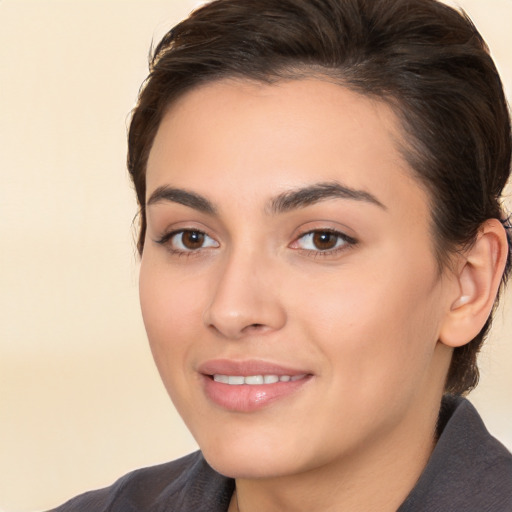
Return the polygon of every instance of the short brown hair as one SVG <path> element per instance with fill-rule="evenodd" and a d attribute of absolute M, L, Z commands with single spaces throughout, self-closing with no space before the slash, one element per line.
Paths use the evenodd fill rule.
<path fill-rule="evenodd" d="M 428 190 L 432 205 L 432 221 L 436 253 L 440 264 L 445 264 L 450 253 L 472 243 L 485 219 L 495 218 L 505 222 L 499 199 L 510 173 L 511 147 L 510 119 L 501 81 L 484 41 L 467 16 L 435 0 L 216 0 L 199 9 L 167 33 L 154 50 L 150 63 L 150 73 L 141 90 L 129 129 L 128 166 L 136 191 L 141 213 L 138 247 L 142 254 L 146 227 L 145 207 L 145 173 L 148 156 L 161 120 L 169 105 L 185 92 L 203 83 L 230 77 L 241 77 L 268 83 L 283 79 L 295 79 L 307 76 L 323 76 L 361 94 L 378 98 L 390 104 L 401 120 L 406 142 L 403 153 L 420 181 Z M 479 334 L 470 343 L 455 349 L 445 388 L 448 393 L 463 394 L 478 383 L 477 355 L 491 322 L 492 314 Z M 511 267 L 509 255 L 505 277 Z"/>

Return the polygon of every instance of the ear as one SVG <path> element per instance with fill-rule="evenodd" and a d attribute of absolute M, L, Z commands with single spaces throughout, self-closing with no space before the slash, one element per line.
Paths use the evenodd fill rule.
<path fill-rule="evenodd" d="M 507 260 L 508 250 L 508 243 L 505 229 L 498 219 L 488 219 L 480 228 L 476 241 L 466 252 L 460 255 L 455 276 L 459 291 L 458 296 L 454 299 L 441 327 L 440 338 L 441 343 L 453 348 L 464 345 L 472 340 L 480 331 L 490 315 L 500 284 Z"/>

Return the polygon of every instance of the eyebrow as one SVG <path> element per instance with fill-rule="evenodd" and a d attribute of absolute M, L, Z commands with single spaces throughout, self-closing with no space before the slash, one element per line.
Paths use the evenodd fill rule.
<path fill-rule="evenodd" d="M 159 186 L 150 196 L 146 204 L 148 206 L 162 202 L 171 202 L 178 203 L 206 214 L 213 215 L 216 213 L 216 209 L 212 203 L 209 200 L 202 196 L 193 192 L 168 186 Z"/>
<path fill-rule="evenodd" d="M 270 202 L 270 211 L 275 214 L 282 213 L 314 204 L 324 200 L 339 198 L 365 202 L 376 205 L 384 210 L 387 210 L 386 206 L 382 203 L 373 195 L 369 192 L 348 187 L 337 182 L 328 182 L 326 183 L 319 183 L 304 187 L 294 190 L 285 192 L 279 195 Z"/>
<path fill-rule="evenodd" d="M 315 204 L 324 200 L 339 198 L 366 202 L 387 210 L 386 206 L 381 203 L 375 196 L 366 191 L 348 187 L 337 182 L 329 182 L 325 183 L 318 183 L 282 193 L 270 200 L 267 209 L 271 214 L 283 213 Z M 217 214 L 217 209 L 212 202 L 197 193 L 165 185 L 157 188 L 151 195 L 145 205 L 148 206 L 162 202 L 171 202 L 178 203 L 206 214 L 213 215 Z"/>

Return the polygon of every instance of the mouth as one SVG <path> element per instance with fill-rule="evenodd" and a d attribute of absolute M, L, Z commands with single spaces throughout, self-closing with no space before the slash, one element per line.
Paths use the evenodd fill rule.
<path fill-rule="evenodd" d="M 255 361 L 213 360 L 200 366 L 199 371 L 202 376 L 203 390 L 208 400 L 216 406 L 232 412 L 253 412 L 280 402 L 284 403 L 298 393 L 313 377 L 313 373 L 303 370 L 287 368 L 267 362 Z"/>

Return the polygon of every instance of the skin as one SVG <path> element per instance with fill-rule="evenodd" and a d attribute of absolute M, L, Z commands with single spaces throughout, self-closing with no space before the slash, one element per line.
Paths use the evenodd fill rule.
<path fill-rule="evenodd" d="M 462 289 L 454 273 L 439 270 L 434 254 L 429 199 L 397 148 L 402 137 L 398 120 L 388 106 L 323 80 L 309 79 L 268 85 L 224 80 L 192 90 L 174 104 L 163 119 L 150 154 L 147 169 L 148 200 L 159 187 L 172 187 L 202 196 L 215 211 L 158 197 L 147 206 L 148 227 L 140 274 L 141 307 L 152 351 L 166 389 L 210 464 L 221 473 L 236 478 L 240 510 L 319 511 L 395 511 L 413 487 L 433 448 L 437 414 L 452 350 L 439 339 Z M 232 412 L 216 405 L 206 396 L 198 368 L 206 361 L 219 358 L 239 360 L 255 359 L 307 370 L 312 377 L 299 390 L 254 412 Z M 341 184 L 363 194 L 359 198 L 326 197 L 276 213 L 269 205 L 277 196 L 319 183 Z M 335 250 L 325 250 L 305 235 L 313 231 L 336 231 L 350 238 L 334 235 Z M 205 233 L 203 245 L 189 249 L 179 229 Z M 169 232 L 177 233 L 160 244 Z M 237 510 L 234 498 L 230 510 Z"/>

